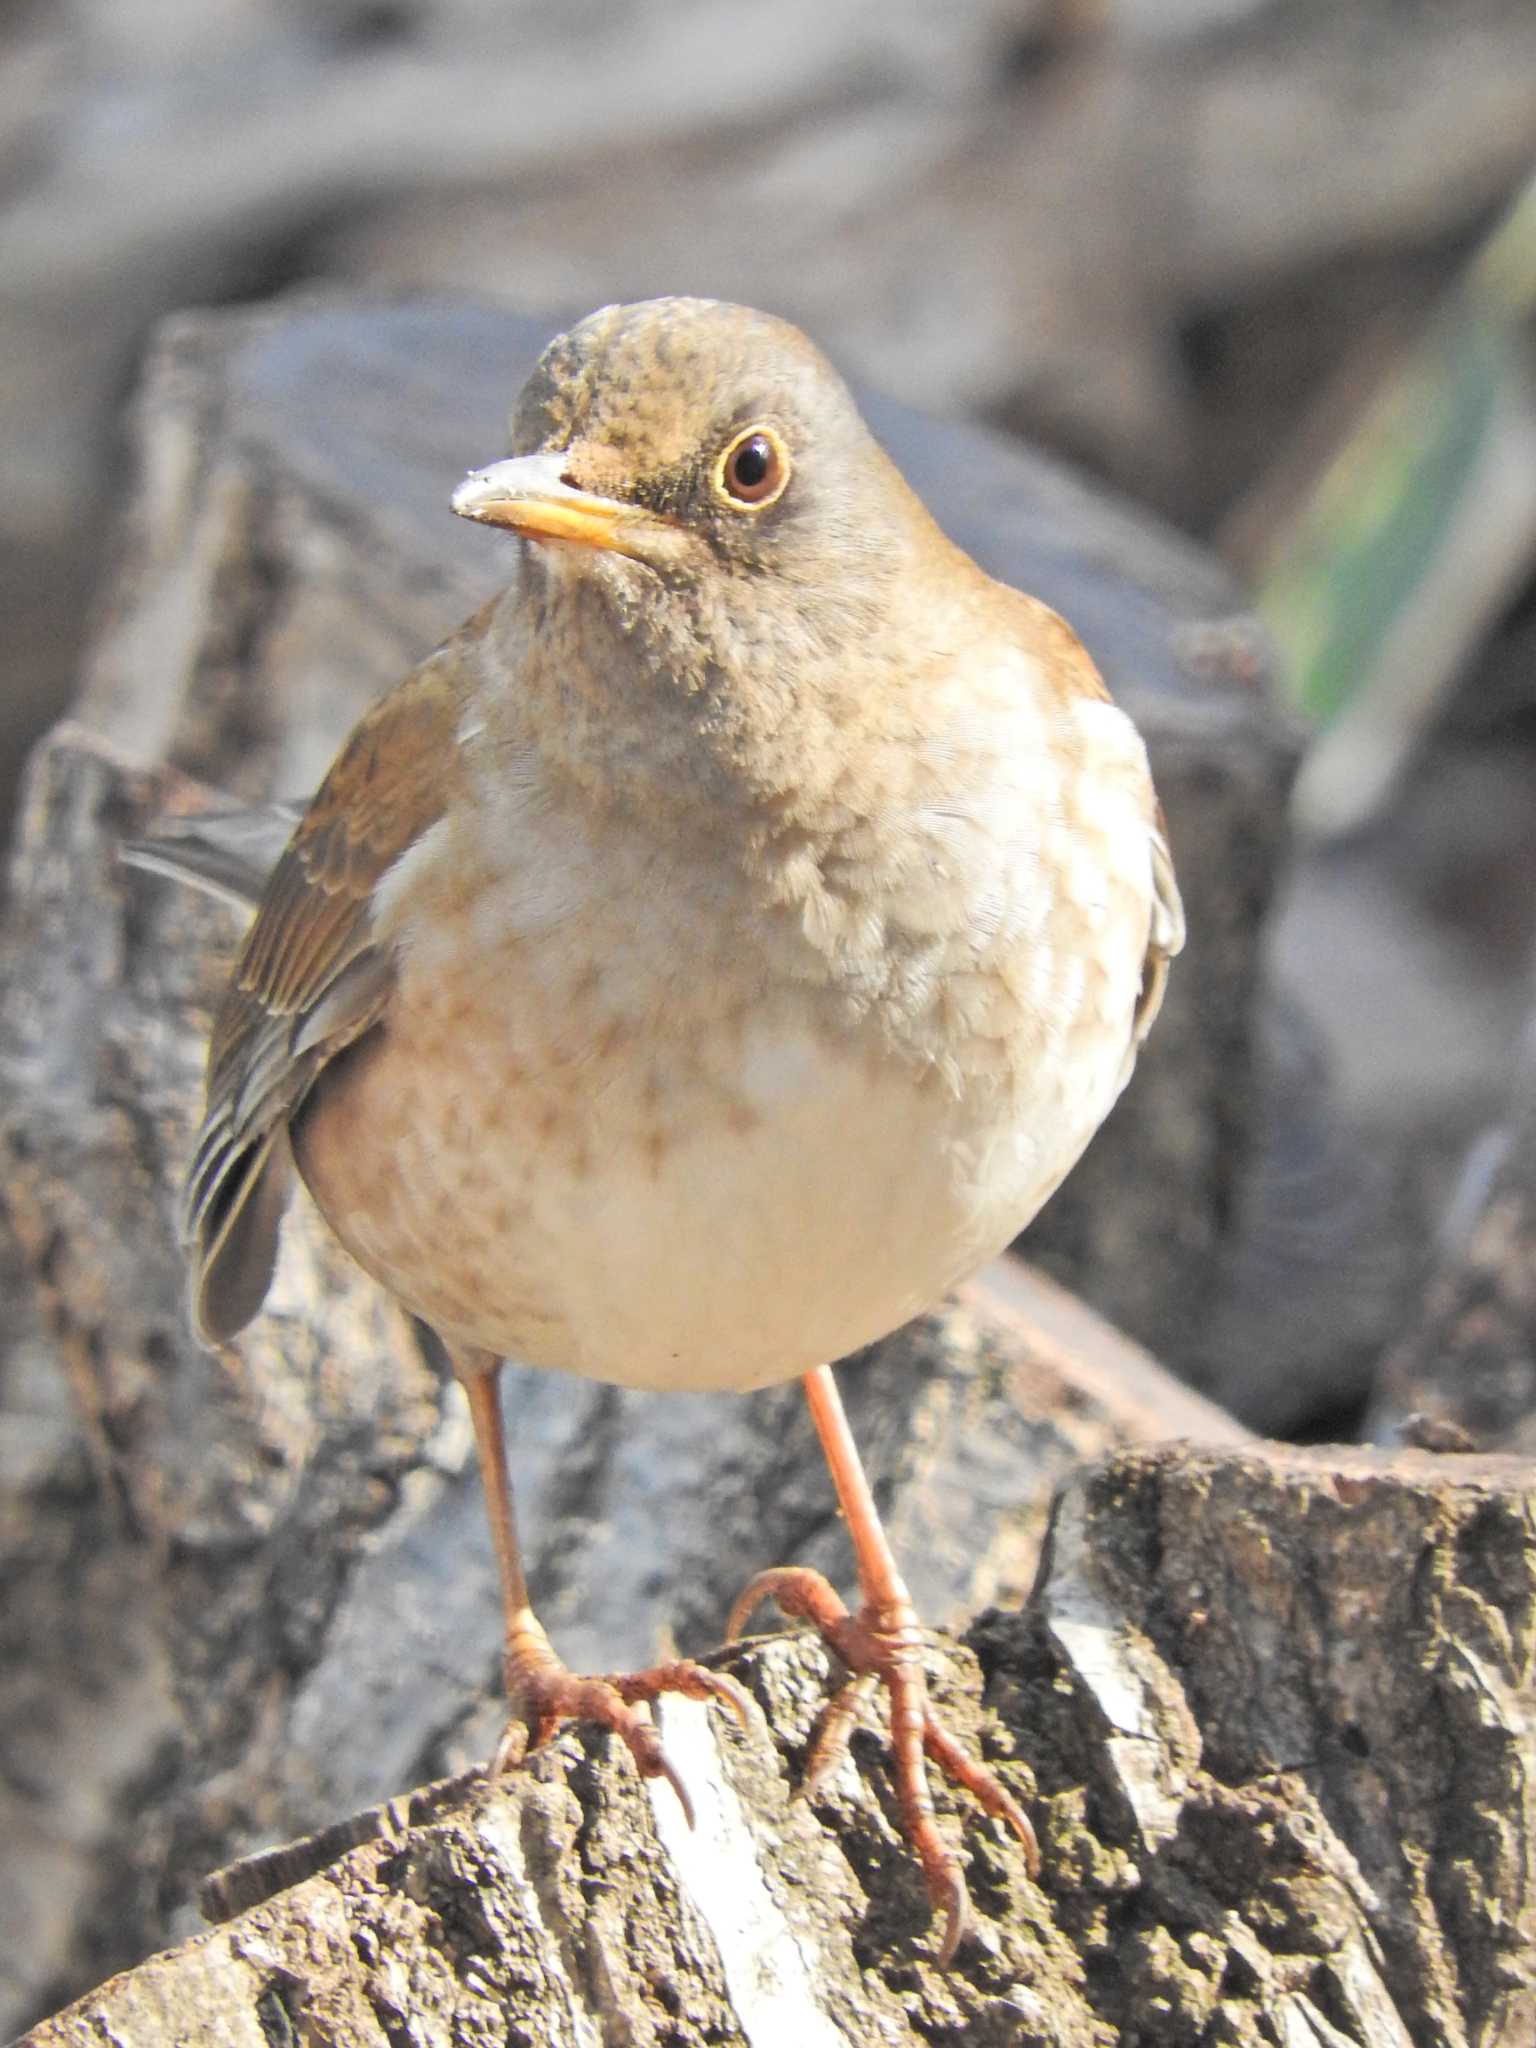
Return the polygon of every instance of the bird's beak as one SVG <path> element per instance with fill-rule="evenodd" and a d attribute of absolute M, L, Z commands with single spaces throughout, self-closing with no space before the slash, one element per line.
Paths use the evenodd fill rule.
<path fill-rule="evenodd" d="M 568 483 L 562 474 L 566 457 L 546 453 L 510 458 L 471 472 L 452 494 L 451 509 L 460 516 L 509 529 L 532 540 L 569 542 L 643 559 L 643 535 L 658 524 L 657 516 L 640 506 L 598 495 Z"/>

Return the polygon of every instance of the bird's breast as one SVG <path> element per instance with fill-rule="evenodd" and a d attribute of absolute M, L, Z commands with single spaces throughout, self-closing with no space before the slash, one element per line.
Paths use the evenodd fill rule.
<path fill-rule="evenodd" d="M 784 1379 L 865 1344 L 921 1310 L 1004 1245 L 1064 1173 L 1104 1109 L 1108 1082 L 1084 1089 L 1082 1072 L 1046 1077 L 1014 1113 L 975 1113 L 933 1068 L 917 1073 L 864 1039 L 830 1032 L 792 1002 L 770 1002 L 759 1015 L 720 1022 L 712 1036 L 629 1031 L 560 1069 L 533 1070 L 526 1039 L 498 1018 L 429 1000 L 409 1009 L 341 1071 L 303 1128 L 298 1161 L 329 1222 L 363 1265 L 450 1339 L 618 1383 L 663 1387 L 748 1387 Z"/>
<path fill-rule="evenodd" d="M 1147 847 L 1098 855 L 1056 845 L 1039 820 L 1006 830 L 999 814 L 940 804 L 896 848 L 801 864 L 796 873 L 734 885 L 652 845 L 598 848 L 545 813 L 524 832 L 531 865 L 514 876 L 461 849 L 427 847 L 396 887 L 404 915 L 398 982 L 385 1024 L 324 1077 L 295 1140 L 299 1165 L 328 1220 L 361 1263 L 449 1339 L 618 1383 L 674 1388 L 749 1387 L 787 1378 L 874 1340 L 932 1302 L 1007 1243 L 1063 1177 L 1112 1103 L 1125 1074 L 1148 919 Z M 1106 799 L 1099 822 L 1110 840 L 1129 830 L 1135 807 Z"/>

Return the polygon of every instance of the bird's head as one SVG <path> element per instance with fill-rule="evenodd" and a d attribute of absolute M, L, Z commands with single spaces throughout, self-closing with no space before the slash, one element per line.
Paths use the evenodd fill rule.
<path fill-rule="evenodd" d="M 676 669 L 680 642 L 722 664 L 775 642 L 779 659 L 863 636 L 887 613 L 887 587 L 911 557 L 915 523 L 927 519 L 869 433 L 846 387 L 819 351 L 789 323 L 740 307 L 701 299 L 671 298 L 601 309 L 549 344 L 514 407 L 511 457 L 471 473 L 453 496 L 454 511 L 529 540 L 531 584 L 596 601 L 630 624 L 635 636 L 665 643 L 664 658 Z"/>

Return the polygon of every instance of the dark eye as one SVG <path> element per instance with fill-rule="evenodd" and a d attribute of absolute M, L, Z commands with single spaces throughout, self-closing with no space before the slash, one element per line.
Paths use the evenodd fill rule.
<path fill-rule="evenodd" d="M 720 486 L 730 499 L 743 506 L 758 507 L 775 500 L 787 484 L 789 473 L 788 456 L 778 436 L 769 428 L 756 426 L 737 436 L 722 456 L 717 474 Z"/>

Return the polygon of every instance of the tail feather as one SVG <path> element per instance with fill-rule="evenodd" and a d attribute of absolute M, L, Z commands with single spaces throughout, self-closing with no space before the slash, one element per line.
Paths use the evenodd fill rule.
<path fill-rule="evenodd" d="M 229 1341 L 252 1320 L 262 1306 L 275 1269 L 281 1221 L 287 1201 L 293 1165 L 285 1126 L 277 1125 L 257 1144 L 235 1148 L 226 1137 L 224 1157 L 200 1156 L 192 1184 L 197 1199 L 188 1223 L 192 1255 L 191 1314 L 198 1337 L 211 1346 Z"/>
<path fill-rule="evenodd" d="M 119 854 L 127 864 L 171 878 L 247 910 L 257 909 L 274 866 L 304 813 L 303 805 L 275 803 L 261 806 L 169 816 L 156 820 L 144 838 L 123 842 Z"/>

